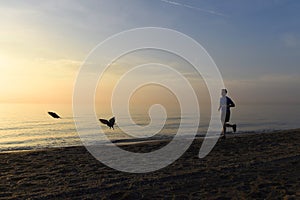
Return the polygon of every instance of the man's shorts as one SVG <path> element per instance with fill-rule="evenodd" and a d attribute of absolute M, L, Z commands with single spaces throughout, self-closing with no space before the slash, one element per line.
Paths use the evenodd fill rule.
<path fill-rule="evenodd" d="M 230 118 L 230 111 L 225 111 L 227 112 L 222 112 L 221 115 L 221 119 L 222 123 L 224 123 L 229 122 Z"/>

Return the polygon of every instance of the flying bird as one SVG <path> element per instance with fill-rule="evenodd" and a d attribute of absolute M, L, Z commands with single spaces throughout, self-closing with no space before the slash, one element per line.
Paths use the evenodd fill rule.
<path fill-rule="evenodd" d="M 107 125 L 108 127 L 114 129 L 115 119 L 115 117 L 112 117 L 112 118 L 108 120 L 104 119 L 99 119 L 100 122 Z"/>
<path fill-rule="evenodd" d="M 54 118 L 58 119 L 61 118 L 59 115 L 54 112 L 48 112 L 48 114 Z"/>

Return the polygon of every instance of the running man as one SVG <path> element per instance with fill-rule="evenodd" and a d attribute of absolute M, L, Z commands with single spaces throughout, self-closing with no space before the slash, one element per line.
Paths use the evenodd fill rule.
<path fill-rule="evenodd" d="M 231 127 L 233 130 L 233 132 L 236 132 L 236 124 L 231 124 L 227 123 L 230 121 L 230 108 L 235 106 L 234 102 L 227 96 L 227 91 L 226 89 L 222 89 L 221 95 L 223 96 L 220 99 L 220 105 L 218 111 L 222 110 L 221 111 L 221 120 L 223 127 L 222 133 L 223 137 L 221 138 L 226 138 L 226 127 Z"/>

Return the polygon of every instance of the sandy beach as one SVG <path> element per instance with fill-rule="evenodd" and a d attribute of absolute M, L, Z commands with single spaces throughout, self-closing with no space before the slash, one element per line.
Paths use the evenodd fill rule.
<path fill-rule="evenodd" d="M 202 140 L 198 138 L 185 154 L 174 163 L 163 169 L 151 173 L 141 174 L 131 174 L 117 171 L 106 166 L 98 161 L 83 147 L 74 147 L 50 149 L 34 151 L 7 153 L 0 154 L 0 199 L 139 199 L 143 198 L 148 199 L 300 199 L 300 129 L 296 130 L 278 131 L 273 133 L 233 135 L 229 135 L 227 139 L 219 140 L 212 152 L 203 159 L 198 159 L 198 153 Z M 147 142 L 124 146 L 124 148 L 139 152 L 150 151 L 160 146 L 163 142 Z"/>

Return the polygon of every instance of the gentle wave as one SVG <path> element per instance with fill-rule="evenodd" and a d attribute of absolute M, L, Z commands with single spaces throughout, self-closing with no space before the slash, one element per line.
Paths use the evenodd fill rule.
<path fill-rule="evenodd" d="M 77 146 L 81 146 L 82 142 L 76 130 L 71 110 L 65 111 L 65 104 L 60 107 L 56 105 L 52 106 L 60 110 L 65 112 L 61 113 L 62 119 L 54 119 L 48 116 L 44 108 L 39 105 L 32 105 L 32 109 L 28 109 L 25 104 L 25 112 L 19 104 L 16 110 L 15 105 L 6 106 L 7 105 L 1 105 L 5 107 L 6 112 L 0 113 L 1 122 L 0 123 L 0 152 L 4 152 L 30 150 L 56 147 Z M 238 134 L 257 133 L 264 133 L 276 130 L 299 128 L 299 121 L 300 115 L 298 111 L 300 107 L 291 106 L 291 108 L 286 108 L 282 111 L 278 110 L 278 107 L 268 107 L 258 108 L 256 106 L 254 111 L 253 107 L 243 107 L 239 110 L 237 107 L 237 112 L 233 112 L 232 121 L 238 124 Z M 171 139 L 175 135 L 178 128 L 183 117 L 169 115 L 163 130 L 153 137 L 147 138 L 132 138 L 124 133 L 116 126 L 116 130 L 109 130 L 106 126 L 101 126 L 110 140 L 116 143 L 122 143 L 141 142 L 151 140 Z M 201 116 L 201 122 L 198 128 L 198 137 L 203 137 L 208 127 L 209 116 Z M 88 137 L 91 142 L 97 142 L 106 141 L 96 132 L 94 132 L 87 127 L 86 130 L 87 134 L 81 137 Z M 139 125 L 145 126 L 150 122 L 148 116 L 142 115 L 138 115 L 133 117 Z M 188 133 L 191 128 L 189 122 L 183 125 L 184 130 Z M 191 120 L 195 119 L 191 116 L 184 116 L 184 119 Z M 132 124 L 127 124 L 127 127 L 134 129 Z M 123 119 L 118 117 L 117 122 Z M 263 110 L 259 113 L 255 110 Z M 101 125 L 99 122 L 99 132 Z M 111 116 L 108 114 L 105 116 Z"/>

